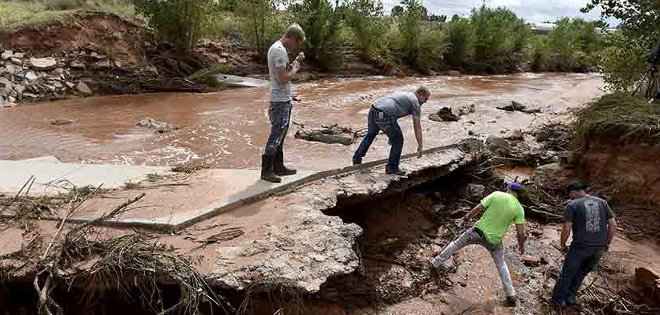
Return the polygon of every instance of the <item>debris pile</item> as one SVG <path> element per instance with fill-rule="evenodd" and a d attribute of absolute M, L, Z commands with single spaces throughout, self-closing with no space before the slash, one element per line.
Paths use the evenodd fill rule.
<path fill-rule="evenodd" d="M 504 106 L 500 106 L 496 107 L 497 109 L 514 112 L 512 111 L 518 111 L 529 114 L 540 113 L 541 113 L 541 109 L 528 109 L 526 106 L 515 101 L 512 101 L 511 104 L 506 105 Z"/>
<path fill-rule="evenodd" d="M 181 127 L 172 125 L 166 122 L 156 120 L 150 117 L 145 117 L 138 122 L 137 125 L 138 126 L 147 128 L 152 129 L 157 133 L 166 133 L 174 130 L 181 129 L 179 128 Z"/>
<path fill-rule="evenodd" d="M 467 106 L 462 106 L 458 108 L 458 115 L 454 114 L 452 108 L 448 107 L 444 107 L 437 112 L 429 115 L 429 119 L 433 121 L 441 122 L 442 121 L 446 121 L 455 122 L 460 120 L 460 116 L 464 116 L 475 112 L 476 108 L 475 104 L 471 104 Z"/>
<path fill-rule="evenodd" d="M 331 125 L 322 125 L 321 128 L 311 129 L 301 129 L 296 132 L 295 138 L 309 141 L 326 143 L 327 144 L 335 144 L 350 145 L 356 142 L 358 138 L 363 136 L 367 133 L 364 129 L 354 130 L 350 127 L 340 126 L 335 124 Z"/>

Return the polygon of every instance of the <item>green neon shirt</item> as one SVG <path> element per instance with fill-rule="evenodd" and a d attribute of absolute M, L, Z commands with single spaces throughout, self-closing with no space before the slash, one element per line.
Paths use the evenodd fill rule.
<path fill-rule="evenodd" d="M 520 224 L 524 224 L 525 220 L 523 207 L 516 197 L 504 192 L 494 192 L 482 200 L 481 204 L 484 209 L 484 213 L 476 224 L 476 227 L 484 233 L 487 242 L 494 245 L 501 242 L 511 223 Z"/>

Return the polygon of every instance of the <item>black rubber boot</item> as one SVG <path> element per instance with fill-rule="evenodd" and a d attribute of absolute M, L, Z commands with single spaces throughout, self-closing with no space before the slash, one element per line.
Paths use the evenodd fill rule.
<path fill-rule="evenodd" d="M 281 178 L 274 173 L 273 168 L 273 163 L 275 159 L 273 156 L 262 155 L 262 159 L 261 178 L 263 180 L 274 183 L 281 183 Z"/>
<path fill-rule="evenodd" d="M 278 152 L 275 156 L 274 160 L 273 169 L 274 173 L 279 176 L 283 176 L 294 175 L 298 172 L 297 171 L 293 169 L 288 169 L 288 168 L 284 166 L 283 159 L 283 152 Z"/>

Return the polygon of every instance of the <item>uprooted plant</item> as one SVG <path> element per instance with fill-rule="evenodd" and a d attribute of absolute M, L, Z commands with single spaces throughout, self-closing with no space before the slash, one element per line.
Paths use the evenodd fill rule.
<path fill-rule="evenodd" d="M 216 295 L 193 266 L 190 258 L 180 256 L 174 253 L 174 249 L 158 241 L 155 235 L 138 232 L 112 237 L 105 236 L 97 226 L 101 222 L 113 219 L 127 211 L 130 205 L 145 197 L 143 193 L 138 196 L 125 202 L 98 218 L 81 224 L 67 227 L 68 221 L 87 198 L 71 203 L 55 234 L 43 253 L 33 285 L 38 294 L 40 315 L 63 314 L 63 309 L 55 300 L 51 294 L 58 285 L 66 284 L 70 287 L 75 282 L 86 282 L 88 288 L 113 289 L 129 300 L 135 297 L 131 292 L 138 292 L 139 301 L 142 305 L 155 313 L 166 314 L 174 312 L 178 314 L 198 314 L 201 306 L 207 304 L 221 306 L 227 313 L 234 312 L 233 308 L 221 297 Z M 164 281 L 174 282 L 179 287 L 180 295 L 179 302 L 172 306 L 164 305 L 159 283 Z M 87 297 L 92 298 L 97 291 L 89 289 Z"/>

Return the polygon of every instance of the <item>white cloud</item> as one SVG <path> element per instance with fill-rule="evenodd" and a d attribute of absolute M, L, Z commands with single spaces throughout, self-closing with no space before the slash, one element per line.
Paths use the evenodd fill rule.
<path fill-rule="evenodd" d="M 596 20 L 600 18 L 600 13 L 597 9 L 585 14 L 580 12 L 580 8 L 584 7 L 589 1 L 587 0 L 544 0 L 540 1 L 534 0 L 486 0 L 486 5 L 490 7 L 505 7 L 511 10 L 528 22 L 535 22 L 554 21 L 562 17 L 581 18 L 589 20 Z M 472 9 L 481 5 L 482 0 L 425 0 L 423 3 L 430 13 L 451 16 L 455 14 L 464 16 L 469 14 Z M 397 0 L 382 0 L 387 13 L 396 5 L 401 3 Z M 612 25 L 619 24 L 614 20 L 607 20 Z"/>

